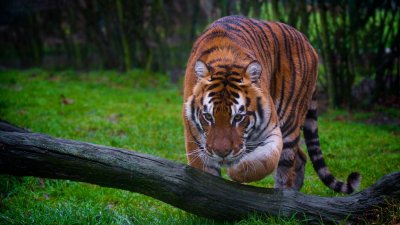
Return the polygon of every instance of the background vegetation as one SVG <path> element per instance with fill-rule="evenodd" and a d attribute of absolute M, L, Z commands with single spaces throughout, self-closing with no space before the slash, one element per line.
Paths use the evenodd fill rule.
<path fill-rule="evenodd" d="M 186 163 L 181 116 L 182 100 L 182 80 L 187 59 L 193 42 L 209 23 L 223 16 L 234 14 L 288 23 L 306 34 L 320 56 L 319 86 L 322 105 L 333 106 L 319 118 L 321 143 L 329 167 L 338 178 L 343 179 L 351 172 L 359 171 L 363 177 L 361 189 L 368 187 L 384 174 L 400 170 L 400 76 L 399 45 L 400 1 L 362 1 L 348 0 L 333 1 L 311 0 L 306 1 L 216 0 L 142 0 L 2 0 L 0 4 L 0 118 L 31 130 L 59 137 L 130 149 Z M 0 224 L 219 224 L 219 222 L 207 220 L 186 213 L 156 200 L 138 194 L 74 182 L 43 179 L 29 177 L 19 178 L 2 175 L 0 179 Z M 326 188 L 308 163 L 303 193 L 331 196 L 339 195 Z M 266 220 L 255 214 L 237 224 L 302 224 L 308 222 L 291 218 L 271 218 Z M 392 209 L 383 212 L 377 223 L 388 224 L 400 223 L 400 206 L 395 204 Z M 269 177 L 252 185 L 273 187 L 273 178 Z"/>
<path fill-rule="evenodd" d="M 181 116 L 182 97 L 180 88 L 168 82 L 154 82 L 154 73 L 146 73 L 142 71 L 132 71 L 122 75 L 116 72 L 92 72 L 76 74 L 72 72 L 49 73 L 41 70 L 29 70 L 24 72 L 16 71 L 0 72 L 0 112 L 1 118 L 35 131 L 55 136 L 110 146 L 132 149 L 139 152 L 155 155 L 186 164 Z M 2 175 L 0 179 L 0 224 L 220 224 L 184 212 L 159 201 L 139 194 L 74 182 L 32 178 L 16 178 Z M 400 127 L 392 124 L 380 125 L 372 125 L 370 119 L 377 117 L 399 118 L 400 110 L 380 109 L 380 113 L 349 113 L 337 110 L 326 113 L 319 119 L 321 143 L 327 163 L 334 174 L 341 179 L 345 179 L 350 172 L 359 171 L 363 177 L 361 189 L 368 187 L 385 174 L 400 170 Z M 307 164 L 305 182 L 302 192 L 310 194 L 329 196 L 338 196 L 321 182 L 309 162 Z M 257 216 L 249 216 L 250 218 L 237 223 L 241 224 L 280 224 L 284 223 L 298 224 L 307 222 L 290 218 L 271 218 L 267 220 Z M 392 220 L 392 224 L 400 222 L 400 205 L 395 205 L 393 211 L 385 211 L 381 218 L 386 224 Z M 273 178 L 270 176 L 265 179 L 251 184 L 263 187 L 273 187 Z"/>
<path fill-rule="evenodd" d="M 331 1 L 321 0 L 298 1 L 292 0 L 279 1 L 243 0 L 199 0 L 192 1 L 178 0 L 145 0 L 141 1 L 121 0 L 36 0 L 32 1 L 18 0 L 4 0 L 0 4 L 0 67 L 40 67 L 56 69 L 117 69 L 123 71 L 137 68 L 168 73 L 173 81 L 179 80 L 183 75 L 186 62 L 192 44 L 197 36 L 204 30 L 205 26 L 220 17 L 233 14 L 239 14 L 262 19 L 285 22 L 305 33 L 319 53 L 321 62 L 320 75 L 321 90 L 328 95 L 329 105 L 345 107 L 364 106 L 377 102 L 390 106 L 400 106 L 400 63 L 399 58 L 400 28 L 400 2 L 393 0 L 374 1 L 348 0 Z"/>

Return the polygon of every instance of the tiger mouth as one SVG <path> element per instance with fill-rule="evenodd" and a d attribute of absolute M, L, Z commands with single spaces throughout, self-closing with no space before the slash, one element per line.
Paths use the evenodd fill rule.
<path fill-rule="evenodd" d="M 234 164 L 234 160 L 230 160 L 225 159 L 218 161 L 218 164 L 221 166 L 225 166 L 229 167 L 233 165 Z"/>
<path fill-rule="evenodd" d="M 217 163 L 221 166 L 231 167 L 232 166 L 239 163 L 239 162 L 243 156 L 243 154 L 241 154 L 235 157 L 236 158 L 228 159 L 224 158 L 221 160 L 217 161 Z"/>
<path fill-rule="evenodd" d="M 231 161 L 226 160 L 228 159 L 224 159 L 220 161 L 220 164 L 227 164 Z"/>
<path fill-rule="evenodd" d="M 207 165 L 208 164 L 207 161 L 208 161 L 216 166 L 223 167 L 229 167 L 234 166 L 234 165 L 239 163 L 242 158 L 246 155 L 247 151 L 248 150 L 244 149 L 240 150 L 240 153 L 226 157 L 220 158 L 222 157 L 218 156 L 214 153 L 212 153 L 206 150 L 206 148 L 203 148 L 204 154 L 206 158 L 204 158 L 204 159 Z"/>

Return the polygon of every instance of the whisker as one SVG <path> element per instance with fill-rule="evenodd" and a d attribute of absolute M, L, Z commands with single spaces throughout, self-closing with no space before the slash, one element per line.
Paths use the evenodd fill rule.
<path fill-rule="evenodd" d="M 186 153 L 186 155 L 191 156 L 191 155 L 195 155 L 200 153 L 204 150 L 200 149 L 197 149 L 189 153 Z"/>

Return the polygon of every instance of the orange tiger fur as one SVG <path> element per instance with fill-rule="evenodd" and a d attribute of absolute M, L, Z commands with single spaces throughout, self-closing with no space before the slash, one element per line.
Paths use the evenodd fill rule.
<path fill-rule="evenodd" d="M 357 172 L 350 175 L 347 183 L 336 180 L 329 171 L 323 159 L 318 137 L 316 106 L 316 87 L 318 56 L 304 35 L 288 25 L 276 22 L 268 22 L 237 16 L 228 16 L 220 19 L 211 24 L 194 44 L 186 69 L 184 95 L 184 120 L 187 157 L 190 165 L 215 175 L 220 175 L 220 166 L 227 166 L 229 177 L 239 182 L 249 182 L 261 179 L 275 171 L 275 187 L 300 189 L 303 183 L 306 156 L 299 147 L 300 132 L 303 126 L 308 151 L 314 167 L 323 182 L 337 192 L 350 193 L 358 186 L 361 177 Z"/>

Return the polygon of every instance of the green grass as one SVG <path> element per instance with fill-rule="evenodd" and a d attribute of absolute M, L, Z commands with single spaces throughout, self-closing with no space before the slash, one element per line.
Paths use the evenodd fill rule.
<path fill-rule="evenodd" d="M 125 74 L 119 74 L 115 72 L 94 72 L 77 74 L 72 71 L 52 73 L 39 70 L 0 72 L 0 118 L 35 131 L 59 137 L 130 149 L 143 153 L 155 155 L 186 164 L 181 116 L 182 104 L 181 88 L 170 84 L 165 76 L 136 71 Z M 28 177 L 20 178 L 3 175 L 0 179 L 0 224 L 220 224 L 222 223 L 195 216 L 156 200 L 139 194 L 82 183 Z M 333 111 L 319 118 L 321 142 L 326 160 L 332 172 L 340 179 L 345 179 L 350 172 L 359 171 L 363 176 L 361 189 L 368 187 L 383 175 L 400 169 L 400 128 L 395 126 L 375 126 L 362 123 L 370 114 L 358 113 L 350 119 L 341 119 L 349 117 L 346 112 Z M 302 192 L 315 195 L 334 196 L 338 195 L 324 186 L 308 162 L 306 170 L 305 182 Z M 305 222 L 290 218 L 272 218 L 266 219 L 253 214 L 248 219 L 237 222 L 240 224 L 301 224 Z M 272 176 L 251 185 L 273 187 Z M 398 111 L 391 109 L 390 114 L 400 115 Z M 73 104 L 63 104 L 63 99 L 68 102 Z"/>

